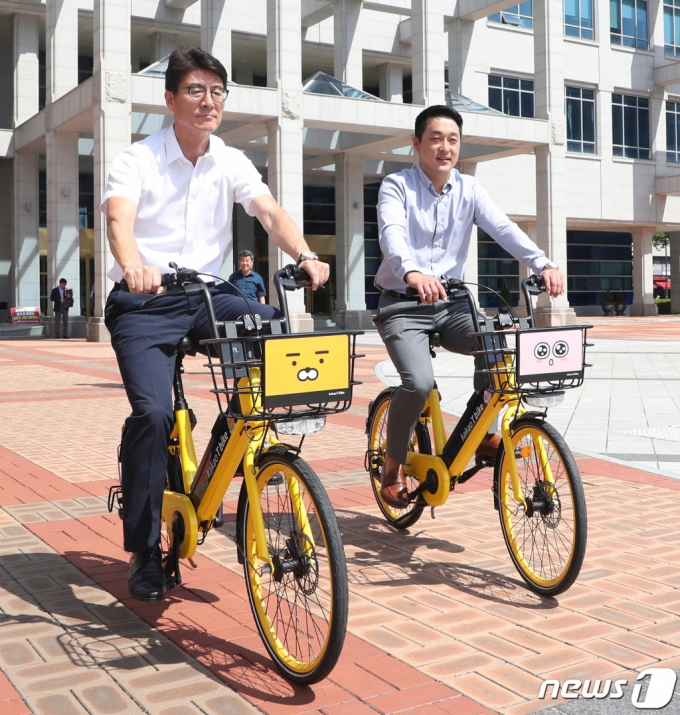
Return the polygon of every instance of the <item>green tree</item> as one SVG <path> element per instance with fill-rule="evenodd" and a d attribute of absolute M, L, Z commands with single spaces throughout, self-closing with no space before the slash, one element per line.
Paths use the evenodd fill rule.
<path fill-rule="evenodd" d="M 666 232 L 657 232 L 653 234 L 653 244 L 654 248 L 658 250 L 662 250 L 668 246 L 669 246 L 670 240 L 669 234 Z"/>

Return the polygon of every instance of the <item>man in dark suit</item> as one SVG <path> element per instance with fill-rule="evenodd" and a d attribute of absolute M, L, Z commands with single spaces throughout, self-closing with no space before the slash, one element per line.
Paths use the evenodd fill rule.
<path fill-rule="evenodd" d="M 49 299 L 53 302 L 54 315 L 55 317 L 55 339 L 59 338 L 60 323 L 63 318 L 63 338 L 69 338 L 68 331 L 68 309 L 73 306 L 72 290 L 66 288 L 67 282 L 66 278 L 61 278 L 57 287 L 53 288 Z"/>

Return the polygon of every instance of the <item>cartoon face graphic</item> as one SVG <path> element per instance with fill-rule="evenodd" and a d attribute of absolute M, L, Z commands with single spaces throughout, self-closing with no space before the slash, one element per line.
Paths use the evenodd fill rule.
<path fill-rule="evenodd" d="M 544 342 L 539 342 L 534 349 L 534 354 L 537 359 L 544 359 L 549 356 L 550 352 L 550 346 Z"/>
<path fill-rule="evenodd" d="M 520 380 L 535 382 L 542 379 L 546 380 L 555 379 L 559 374 L 563 377 L 573 377 L 575 373 L 579 373 L 583 370 L 582 359 L 582 347 L 583 337 L 581 329 L 565 329 L 561 330 L 532 331 L 520 332 L 518 337 L 519 355 L 518 375 Z"/>
<path fill-rule="evenodd" d="M 313 381 L 317 379 L 319 375 L 319 371 L 315 367 L 307 366 L 300 369 L 297 373 L 297 379 L 302 382 L 309 380 Z M 324 363 L 324 357 L 316 357 L 330 354 L 328 350 L 317 350 L 312 361 L 316 362 L 320 365 Z M 296 367 L 298 363 L 296 358 L 300 358 L 302 353 L 296 352 L 292 353 L 289 353 L 284 357 L 292 359 L 291 363 L 293 367 Z"/>
<path fill-rule="evenodd" d="M 265 341 L 265 402 L 285 404 L 284 399 L 293 400 L 288 404 L 304 404 L 310 393 L 317 395 L 328 393 L 326 400 L 319 396 L 319 401 L 344 399 L 344 394 L 349 395 L 349 336 L 345 335 L 311 336 L 272 338 Z"/>

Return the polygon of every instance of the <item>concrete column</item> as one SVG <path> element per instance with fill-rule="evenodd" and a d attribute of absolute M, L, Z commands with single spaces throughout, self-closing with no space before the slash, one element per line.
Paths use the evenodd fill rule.
<path fill-rule="evenodd" d="M 379 66 L 379 90 L 380 98 L 386 101 L 398 103 L 403 103 L 403 69 L 402 65 L 395 63 L 385 63 Z"/>
<path fill-rule="evenodd" d="M 463 273 L 463 281 L 471 283 L 468 287 L 474 298 L 479 307 L 479 288 L 477 284 L 479 279 L 478 234 L 478 227 L 473 223 L 468 254 Z M 466 175 L 475 176 L 477 167 L 477 162 L 460 162 L 457 167 L 459 172 Z"/>
<path fill-rule="evenodd" d="M 12 285 L 13 281 L 12 270 L 12 248 L 13 244 L 12 233 L 12 217 L 13 171 L 11 162 L 3 160 L 0 164 L 0 301 L 6 305 L 0 311 L 0 320 L 5 321 L 9 315 L 9 309 L 12 299 Z"/>
<path fill-rule="evenodd" d="M 47 198 L 47 276 L 48 290 L 54 288 L 62 277 L 66 278 L 68 283 L 67 287 L 73 289 L 74 305 L 68 317 L 76 317 L 80 315 L 80 266 L 79 243 L 79 180 L 78 133 L 49 131 L 45 135 L 46 144 Z M 52 305 L 48 300 L 48 314 L 52 315 Z"/>
<path fill-rule="evenodd" d="M 518 276 L 520 287 L 519 299 L 517 308 L 515 310 L 516 317 L 524 317 L 528 315 L 527 308 L 523 292 L 521 290 L 521 282 L 532 274 L 532 270 L 519 263 Z M 537 243 L 537 237 L 536 224 L 534 223 L 523 222 L 517 224 L 533 241 Z"/>
<path fill-rule="evenodd" d="M 654 273 L 653 266 L 653 241 L 654 227 L 648 227 L 636 228 L 632 230 L 633 244 L 633 302 L 629 308 L 630 316 L 638 316 L 657 315 L 658 311 L 654 301 L 653 292 L 654 288 L 653 277 Z"/>
<path fill-rule="evenodd" d="M 176 49 L 178 45 L 178 34 L 161 31 L 155 31 L 150 34 L 150 60 L 152 64 L 164 58 Z"/>
<path fill-rule="evenodd" d="M 473 295 L 477 304 L 479 304 L 479 288 L 477 284 L 479 280 L 478 233 L 477 225 L 473 225 L 472 230 L 468 255 L 463 274 L 463 280 L 467 283 L 471 283 L 468 287 L 470 291 Z"/>
<path fill-rule="evenodd" d="M 362 0 L 336 0 L 333 5 L 334 17 L 334 76 L 343 82 L 357 89 L 363 90 L 362 43 L 360 20 L 360 14 L 362 6 Z"/>
<path fill-rule="evenodd" d="M 25 152 L 16 152 L 13 162 L 13 207 L 12 278 L 12 305 L 23 307 L 40 306 L 40 262 L 38 198 L 38 155 Z"/>
<path fill-rule="evenodd" d="M 563 9 L 561 4 L 544 0 L 534 0 L 535 105 L 537 118 L 548 120 L 551 128 L 551 139 L 548 145 L 539 146 L 535 148 L 536 166 L 537 243 L 566 275 L 567 263 L 566 236 L 566 132 L 564 112 L 563 24 Z M 569 306 L 566 294 L 554 299 L 544 294 L 539 297 L 536 313 L 536 326 L 562 325 L 575 323 L 575 313 Z"/>
<path fill-rule="evenodd" d="M 108 271 L 112 268 L 113 260 L 106 237 L 106 219 L 99 209 L 110 166 L 115 156 L 131 144 L 131 63 L 130 58 L 131 36 L 130 28 L 131 0 L 94 0 L 94 72 L 95 94 L 100 100 L 93 105 L 94 146 L 95 263 L 95 312 L 89 322 L 87 338 L 91 341 L 108 341 L 110 337 L 104 325 L 103 312 L 107 297 L 113 284 L 107 277 Z"/>
<path fill-rule="evenodd" d="M 680 232 L 669 232 L 670 242 L 669 248 L 670 266 L 671 292 L 671 313 L 676 314 L 680 314 Z"/>
<path fill-rule="evenodd" d="M 226 68 L 229 80 L 232 75 L 232 52 L 230 4 L 230 0 L 201 0 L 201 48 L 216 57 Z"/>
<path fill-rule="evenodd" d="M 301 61 L 301 10 L 299 0 L 267 0 L 267 66 L 268 86 L 278 88 L 278 117 L 267 122 L 268 144 L 268 185 L 274 197 L 303 231 L 303 139 Z M 303 290 L 287 294 L 292 330 L 298 332 L 313 330 L 313 321 L 310 314 L 305 311 Z M 297 258 L 285 254 L 269 241 L 269 273 L 271 278 L 275 271 Z M 277 299 L 270 279 L 270 301 L 275 304 Z"/>
<path fill-rule="evenodd" d="M 38 58 L 39 46 L 39 19 L 37 15 L 16 13 L 12 15 L 14 80 L 14 104 L 13 119 L 15 128 L 39 111 L 39 62 Z"/>
<path fill-rule="evenodd" d="M 456 19 L 452 19 L 446 22 L 448 41 L 448 85 L 451 92 L 458 94 L 464 94 L 462 86 L 464 72 L 468 59 L 474 26 L 474 21 Z"/>
<path fill-rule="evenodd" d="M 412 81 L 413 103 L 426 106 L 445 104 L 445 87 L 444 74 L 445 66 L 443 29 L 444 31 L 443 0 L 412 0 Z"/>
<path fill-rule="evenodd" d="M 365 294 L 364 218 L 363 201 L 363 156 L 346 152 L 335 155 L 336 178 L 335 182 L 336 212 L 336 250 L 337 316 L 332 317 L 347 329 L 373 329 L 372 313 L 366 309 Z"/>
<path fill-rule="evenodd" d="M 46 80 L 47 84 L 46 101 L 48 105 L 67 93 L 78 85 L 78 5 L 77 0 L 47 0 L 45 16 L 46 28 Z"/>

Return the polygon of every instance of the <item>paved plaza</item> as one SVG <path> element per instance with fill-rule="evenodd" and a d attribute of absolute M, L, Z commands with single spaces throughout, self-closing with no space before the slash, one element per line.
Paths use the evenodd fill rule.
<path fill-rule="evenodd" d="M 309 688 L 293 687 L 274 672 L 255 629 L 230 532 L 238 484 L 226 496 L 226 526 L 210 534 L 196 557 L 196 570 L 184 569 L 185 582 L 159 604 L 142 604 L 129 598 L 120 520 L 106 511 L 106 493 L 117 477 L 116 448 L 128 405 L 111 347 L 77 341 L 5 341 L 0 343 L 3 415 L 0 425 L 0 714 L 5 715 L 128 715 L 222 715 L 246 713 L 352 715 L 405 712 L 420 715 L 524 714 L 549 708 L 550 713 L 633 713 L 629 695 L 637 674 L 649 667 L 680 669 L 680 461 L 678 456 L 680 320 L 594 320 L 592 360 L 587 382 L 550 415 L 576 452 L 588 502 L 589 538 L 584 567 L 576 584 L 559 598 L 541 598 L 528 591 L 511 564 L 492 503 L 490 471 L 480 472 L 430 518 L 429 511 L 406 533 L 393 532 L 380 517 L 363 469 L 367 406 L 391 375 L 386 353 L 373 334 L 365 336 L 354 403 L 349 412 L 333 417 L 325 430 L 306 439 L 302 453 L 322 479 L 335 506 L 347 554 L 350 585 L 350 625 L 341 661 L 326 681 Z M 628 680 L 625 697 L 617 701 L 538 700 L 543 679 Z M 201 357 L 186 361 L 186 392 L 199 421 L 195 436 L 199 450 L 205 446 L 216 411 Z M 435 364 L 452 425 L 470 388 L 469 362 L 440 353 Z"/>

